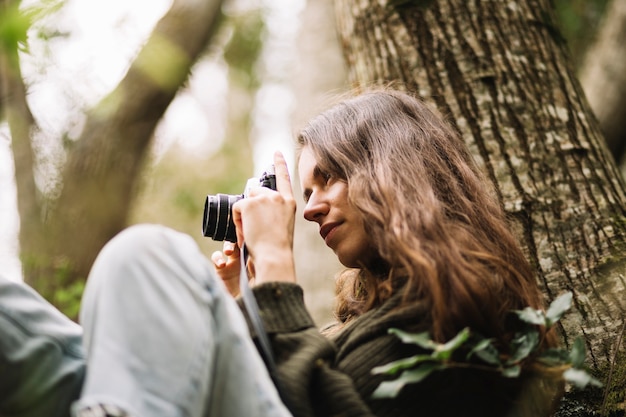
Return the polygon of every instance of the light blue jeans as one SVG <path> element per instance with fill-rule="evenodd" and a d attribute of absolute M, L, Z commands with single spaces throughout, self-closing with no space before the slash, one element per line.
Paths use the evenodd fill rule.
<path fill-rule="evenodd" d="M 242 313 L 213 271 L 213 267 L 190 237 L 162 226 L 141 225 L 127 228 L 105 246 L 94 263 L 83 297 L 80 321 L 84 329 L 83 343 L 86 354 L 86 373 L 80 397 L 73 405 L 73 412 L 101 403 L 114 405 L 126 410 L 132 417 L 291 416 L 282 402 L 252 341 Z M 68 319 L 64 325 L 74 327 Z M 2 327 L 0 337 L 6 331 Z"/>
<path fill-rule="evenodd" d="M 85 374 L 85 360 L 81 343 L 82 329 L 62 314 L 29 287 L 20 282 L 16 282 L 0 277 L 0 417 L 69 417 L 71 403 L 79 396 Z"/>

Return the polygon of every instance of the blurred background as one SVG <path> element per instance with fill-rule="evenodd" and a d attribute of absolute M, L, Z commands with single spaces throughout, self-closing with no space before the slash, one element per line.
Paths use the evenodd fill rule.
<path fill-rule="evenodd" d="M 334 95 L 348 90 L 345 67 L 335 29 L 332 0 L 236 0 L 223 3 L 219 22 L 209 42 L 193 66 L 188 81 L 180 88 L 156 127 L 134 191 L 128 223 L 161 223 L 190 234 L 208 256 L 222 245 L 200 235 L 205 195 L 219 193 L 240 194 L 247 178 L 260 174 L 271 161 L 273 152 L 280 149 L 287 157 L 298 197 L 294 139 L 298 128 L 327 105 Z M 19 53 L 22 75 L 27 91 L 26 97 L 38 129 L 33 136 L 33 168 L 36 187 L 42 201 L 54 201 L 61 192 L 64 166 L 71 151 L 83 135 L 89 112 L 118 86 L 159 21 L 172 7 L 172 0 L 148 0 L 93 2 L 69 0 L 63 2 L 23 1 L 20 9 L 43 8 L 47 11 L 27 27 L 27 40 Z M 342 268 L 318 236 L 316 225 L 305 225 L 299 213 L 295 243 L 298 278 L 305 289 L 307 303 L 319 325 L 330 319 L 334 287 L 333 277 Z M 14 157 L 15 140 L 3 118 L 0 127 L 0 273 L 12 279 L 24 279 L 19 243 L 20 225 Z M 574 64 L 582 69 L 603 24 L 608 0 L 554 0 L 555 9 L 562 34 L 569 46 Z M 58 303 L 70 316 L 76 313 L 80 286 L 67 295 L 67 286 L 58 286 Z M 5 35 L 9 15 L 3 8 Z M 0 17 L 0 37 L 3 26 Z"/>

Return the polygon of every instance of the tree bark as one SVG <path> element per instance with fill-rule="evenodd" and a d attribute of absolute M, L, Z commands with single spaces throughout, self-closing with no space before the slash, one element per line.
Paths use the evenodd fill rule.
<path fill-rule="evenodd" d="M 479 163 L 496 186 L 500 201 L 513 220 L 512 224 L 534 268 L 548 302 L 567 289 L 575 294 L 575 308 L 564 320 L 562 335 L 564 344 L 570 345 L 577 336 L 584 335 L 588 350 L 588 364 L 609 386 L 613 405 L 624 401 L 624 360 L 626 345 L 620 332 L 626 308 L 626 259 L 623 252 L 626 245 L 626 197 L 623 181 L 606 145 L 567 56 L 566 46 L 555 25 L 549 0 L 496 1 L 460 0 L 419 1 L 336 0 L 338 23 L 351 83 L 356 87 L 395 82 L 397 87 L 415 92 L 438 108 L 461 133 Z M 617 356 L 622 372 L 612 372 L 612 382 L 608 377 Z"/>
<path fill-rule="evenodd" d="M 30 257 L 32 262 L 23 263 L 25 280 L 38 289 L 44 296 L 51 299 L 54 291 L 84 280 L 98 252 L 107 241 L 126 226 L 137 180 L 155 128 L 179 88 L 183 86 L 194 63 L 204 51 L 217 26 L 222 0 L 202 1 L 175 0 L 167 14 L 159 21 L 149 39 L 116 89 L 89 113 L 83 132 L 69 152 L 62 176 L 63 188 L 46 219 L 45 229 L 38 231 L 45 235 L 47 246 L 45 252 L 25 253 L 22 249 L 22 257 Z"/>
<path fill-rule="evenodd" d="M 580 80 L 590 105 L 598 119 L 608 145 L 617 162 L 623 161 L 626 150 L 626 42 L 626 0 L 612 0 L 605 13 L 604 21 L 599 30 L 595 43 L 588 48 L 580 72 Z"/>

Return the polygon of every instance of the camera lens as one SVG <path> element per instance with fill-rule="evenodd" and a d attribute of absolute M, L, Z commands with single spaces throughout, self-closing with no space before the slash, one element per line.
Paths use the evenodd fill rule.
<path fill-rule="evenodd" d="M 232 216 L 232 205 L 244 197 L 239 195 L 216 194 L 218 195 L 208 195 L 205 202 L 203 221 L 203 235 L 217 241 L 222 241 L 227 240 L 231 242 L 236 242 L 236 231 Z"/>

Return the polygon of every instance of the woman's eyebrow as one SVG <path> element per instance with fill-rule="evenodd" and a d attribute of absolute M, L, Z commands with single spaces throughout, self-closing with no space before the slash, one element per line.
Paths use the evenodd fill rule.
<path fill-rule="evenodd" d="M 316 164 L 313 170 L 313 178 L 316 178 L 323 177 L 323 173 L 319 166 L 319 165 Z"/>

